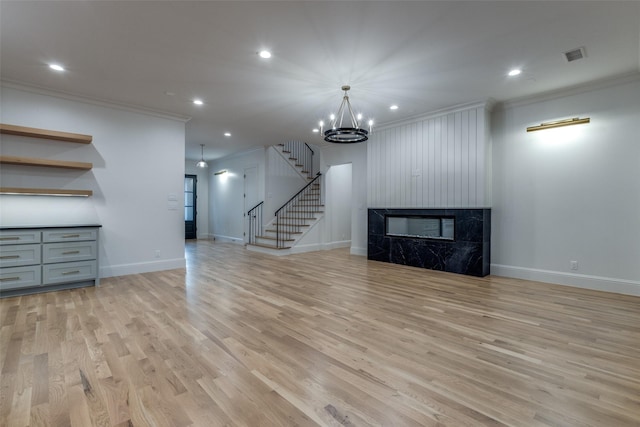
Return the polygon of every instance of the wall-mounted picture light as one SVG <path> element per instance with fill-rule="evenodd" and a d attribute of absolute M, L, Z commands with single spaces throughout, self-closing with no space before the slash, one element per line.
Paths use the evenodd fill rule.
<path fill-rule="evenodd" d="M 590 123 L 590 118 L 579 118 L 574 118 L 556 121 L 543 123 L 537 126 L 527 127 L 526 131 L 529 132 L 560 127 L 581 124 Z"/>
<path fill-rule="evenodd" d="M 219 175 L 226 174 L 227 172 L 227 170 L 220 170 L 222 171 L 215 172 L 214 175 Z"/>

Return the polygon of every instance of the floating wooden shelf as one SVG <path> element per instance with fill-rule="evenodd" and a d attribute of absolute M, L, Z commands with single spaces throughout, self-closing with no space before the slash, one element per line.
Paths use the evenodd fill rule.
<path fill-rule="evenodd" d="M 0 124 L 0 134 L 5 134 L 14 135 L 37 138 L 63 141 L 86 144 L 91 144 L 92 140 L 92 136 L 88 135 L 56 131 L 6 124 Z"/>
<path fill-rule="evenodd" d="M 40 166 L 60 168 L 80 170 L 92 170 L 93 163 L 69 161 L 32 158 L 9 156 L 0 156 L 0 164 L 4 164 L 28 166 Z"/>
<path fill-rule="evenodd" d="M 35 195 L 58 196 L 69 196 L 88 197 L 93 195 L 93 190 L 76 190 L 54 189 L 30 188 L 22 188 L 4 187 L 0 187 L 0 194 L 23 195 Z"/>
<path fill-rule="evenodd" d="M 0 134 L 5 134 L 22 136 L 50 140 L 54 140 L 86 144 L 92 143 L 92 136 L 80 134 L 48 130 L 7 124 L 0 124 Z M 9 156 L 0 156 L 0 164 L 6 164 L 26 166 L 40 166 L 79 170 L 89 170 L 93 167 L 92 163 L 58 160 Z M 0 187 L 0 194 L 23 195 L 69 196 L 89 197 L 93 195 L 92 190 L 77 190 L 55 189 L 31 188 Z"/>

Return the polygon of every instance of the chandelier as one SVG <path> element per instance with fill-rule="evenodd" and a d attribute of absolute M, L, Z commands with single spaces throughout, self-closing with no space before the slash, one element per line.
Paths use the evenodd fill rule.
<path fill-rule="evenodd" d="M 324 136 L 324 141 L 335 143 L 356 143 L 363 142 L 368 140 L 368 135 L 372 132 L 373 120 L 369 120 L 368 125 L 368 130 L 359 126 L 362 119 L 362 114 L 355 115 L 353 111 L 347 94 L 350 89 L 350 85 L 344 85 L 341 89 L 344 93 L 342 102 L 337 113 L 330 116 L 330 128 L 323 132 L 324 124 L 323 120 L 319 122 L 320 130 L 320 134 Z M 347 116 L 347 121 L 344 120 L 346 114 Z"/>

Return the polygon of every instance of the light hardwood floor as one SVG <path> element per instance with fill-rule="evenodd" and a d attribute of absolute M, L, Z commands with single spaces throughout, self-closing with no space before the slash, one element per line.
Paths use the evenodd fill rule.
<path fill-rule="evenodd" d="M 496 277 L 480 279 L 370 261 L 341 249 L 278 258 L 244 250 L 242 246 L 199 241 L 187 244 L 188 269 L 103 279 L 100 287 L 0 299 L 1 426 L 10 426 L 341 426 L 640 426 L 640 298 Z"/>

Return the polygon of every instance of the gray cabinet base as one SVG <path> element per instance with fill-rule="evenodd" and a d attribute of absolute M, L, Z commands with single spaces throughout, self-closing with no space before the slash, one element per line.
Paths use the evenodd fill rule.
<path fill-rule="evenodd" d="M 94 286 L 95 284 L 94 280 L 88 280 L 88 281 L 50 285 L 41 286 L 29 288 L 20 288 L 9 290 L 3 290 L 0 294 L 0 298 L 8 298 L 18 296 L 47 292 L 78 288 L 85 287 Z"/>

